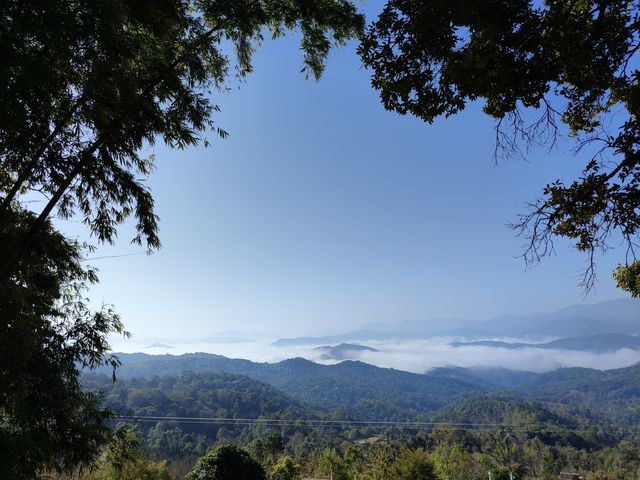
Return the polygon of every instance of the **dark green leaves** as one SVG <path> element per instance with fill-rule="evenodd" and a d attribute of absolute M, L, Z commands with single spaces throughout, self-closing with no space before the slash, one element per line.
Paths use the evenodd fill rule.
<path fill-rule="evenodd" d="M 140 156 L 141 147 L 159 140 L 178 150 L 206 142 L 211 132 L 224 136 L 226 132 L 215 125 L 214 115 L 217 110 L 210 93 L 225 88 L 232 61 L 221 45 L 228 39 L 236 46 L 236 63 L 240 76 L 251 71 L 251 55 L 268 31 L 275 37 L 289 30 L 300 30 L 304 69 L 316 78 L 320 77 L 330 48 L 360 34 L 364 21 L 350 2 L 343 0 L 305 1 L 301 0 L 259 1 L 201 0 L 187 3 L 176 0 L 132 2 L 120 0 L 101 0 L 93 2 L 71 2 L 51 0 L 43 3 L 10 1 L 0 6 L 0 50 L 4 59 L 0 77 L 0 108 L 7 113 L 0 122 L 0 193 L 4 209 L 26 189 L 39 189 L 51 197 L 33 227 L 38 229 L 55 210 L 64 217 L 79 214 L 101 242 L 112 242 L 119 224 L 131 215 L 137 219 L 138 235 L 134 240 L 153 249 L 160 246 L 151 194 L 139 180 L 153 169 L 153 160 Z"/>
<path fill-rule="evenodd" d="M 213 120 L 218 108 L 211 95 L 224 88 L 234 62 L 241 76 L 251 71 L 251 55 L 267 31 L 276 37 L 291 29 L 301 31 L 304 68 L 318 79 L 331 47 L 361 34 L 363 19 L 346 0 L 283 0 L 279 1 L 183 0 L 8 0 L 0 4 L 0 246 L 0 478 L 32 478 L 43 468 L 71 469 L 92 459 L 109 435 L 109 412 L 100 408 L 96 396 L 82 392 L 79 383 L 80 369 L 108 365 L 115 369 L 119 361 L 109 354 L 108 333 L 125 333 L 119 318 L 108 306 L 96 312 L 89 309 L 83 296 L 86 286 L 97 281 L 96 273 L 81 266 L 84 247 L 68 240 L 50 226 L 50 215 L 79 216 L 100 242 L 113 242 L 121 223 L 133 216 L 137 224 L 133 241 L 154 250 L 160 246 L 153 196 L 143 181 L 154 169 L 154 159 L 142 156 L 141 149 L 159 140 L 178 150 L 208 142 L 209 134 L 227 135 Z M 47 205 L 36 215 L 24 210 L 21 203 L 24 193 L 35 190 L 47 196 Z M 222 43 L 230 40 L 236 46 L 237 59 L 231 59 Z"/>
<path fill-rule="evenodd" d="M 111 354 L 107 338 L 110 333 L 126 334 L 118 316 L 108 306 L 96 311 L 91 310 L 83 297 L 86 287 L 97 279 L 93 270 L 82 268 L 81 261 L 84 250 L 81 245 L 70 241 L 51 229 L 48 223 L 25 243 L 25 235 L 34 220 L 32 214 L 18 210 L 4 211 L 0 217 L 0 243 L 2 247 L 0 258 L 0 410 L 0 478 L 33 478 L 43 468 L 70 470 L 93 459 L 98 449 L 109 438 L 111 413 L 100 407 L 97 395 L 83 391 L 78 380 L 81 368 L 94 369 L 102 365 L 111 365 L 113 370 L 119 363 Z"/>
<path fill-rule="evenodd" d="M 635 1 L 557 0 L 534 2 L 523 0 L 458 1 L 448 0 L 390 0 L 377 20 L 369 26 L 359 51 L 365 65 L 372 69 L 372 86 L 378 90 L 385 108 L 404 114 L 411 113 L 430 123 L 439 115 L 450 115 L 461 111 L 469 101 L 483 100 L 485 113 L 497 119 L 496 156 L 524 153 L 530 143 L 552 147 L 564 130 L 576 140 L 576 150 L 585 155 L 583 176 L 568 185 L 557 183 L 546 187 L 541 198 L 514 226 L 528 241 L 525 260 L 534 262 L 553 251 L 553 236 L 563 236 L 574 240 L 576 248 L 589 254 L 589 262 L 582 284 L 588 291 L 594 284 L 594 251 L 607 248 L 611 237 L 618 237 L 629 247 L 627 260 L 635 261 L 640 221 L 640 132 L 638 118 L 640 100 L 636 54 L 640 46 L 640 7 Z M 523 120 L 522 109 L 539 110 L 539 118 L 528 124 Z M 563 122 L 567 127 L 561 130 L 556 122 Z"/>
<path fill-rule="evenodd" d="M 187 476 L 187 480 L 265 480 L 266 478 L 264 471 L 261 465 L 251 458 L 249 454 L 243 449 L 234 445 L 227 444 L 210 451 L 198 460 L 194 468 Z"/>

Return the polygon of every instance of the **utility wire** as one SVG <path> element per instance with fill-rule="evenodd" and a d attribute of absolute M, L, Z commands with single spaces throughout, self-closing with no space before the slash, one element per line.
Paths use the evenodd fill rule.
<path fill-rule="evenodd" d="M 210 417 L 190 417 L 168 416 L 155 416 L 134 415 L 128 416 L 115 417 L 121 419 L 142 419 L 154 421 L 170 420 L 173 421 L 193 421 L 207 423 L 227 422 L 246 423 L 285 423 L 300 422 L 306 424 L 354 425 L 374 425 L 425 426 L 452 425 L 461 426 L 506 426 L 502 423 L 482 423 L 460 422 L 432 422 L 410 421 L 340 420 L 306 419 L 281 419 L 259 418 Z M 515 424 L 522 426 L 531 424 Z"/>
<path fill-rule="evenodd" d="M 110 258 L 117 258 L 133 256 L 145 254 L 148 252 L 146 251 L 142 251 L 138 252 L 125 254 L 111 255 L 110 255 L 86 258 L 81 260 L 82 261 L 89 261 L 105 259 Z"/>
<path fill-rule="evenodd" d="M 523 430 L 531 430 L 571 432 L 588 432 L 588 429 L 576 427 L 547 425 L 539 423 L 506 424 L 502 423 L 450 422 L 389 421 L 328 420 L 300 419 L 235 418 L 225 417 L 186 417 L 170 416 L 166 417 L 154 416 L 116 416 L 115 420 L 134 423 L 139 422 L 149 422 L 156 423 L 162 421 L 167 422 L 189 424 L 232 425 L 240 426 L 259 425 L 281 427 L 317 428 L 356 427 L 371 427 L 407 429 L 418 429 L 440 427 L 459 428 L 473 430 L 493 430 L 500 429 Z M 632 432 L 640 430 L 640 426 L 615 427 L 610 430 Z"/>

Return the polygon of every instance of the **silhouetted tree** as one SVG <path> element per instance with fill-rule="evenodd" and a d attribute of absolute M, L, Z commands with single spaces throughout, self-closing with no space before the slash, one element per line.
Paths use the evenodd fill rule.
<path fill-rule="evenodd" d="M 483 100 L 485 113 L 496 119 L 496 157 L 524 154 L 531 143 L 554 147 L 559 135 L 566 131 L 575 139 L 577 151 L 582 152 L 584 168 L 581 177 L 567 184 L 557 179 L 546 186 L 540 199 L 534 202 L 512 227 L 529 241 L 523 255 L 528 264 L 552 253 L 554 236 L 566 237 L 589 257 L 581 285 L 588 291 L 595 281 L 594 252 L 607 249 L 613 234 L 628 245 L 627 258 L 616 272 L 618 286 L 636 296 L 640 294 L 640 265 L 636 257 L 640 224 L 640 94 L 638 63 L 635 57 L 640 47 L 640 3 L 632 0 L 547 0 L 541 3 L 522 0 L 455 1 L 451 0 L 389 0 L 380 16 L 368 28 L 359 51 L 365 65 L 372 69 L 372 86 L 378 90 L 384 107 L 402 114 L 409 113 L 429 122 L 442 115 L 449 116 L 462 111 L 469 102 Z"/>
<path fill-rule="evenodd" d="M 266 480 L 265 474 L 260 464 L 253 459 L 244 449 L 231 444 L 226 444 L 210 451 L 198 460 L 194 468 L 187 476 L 187 480 Z"/>
<path fill-rule="evenodd" d="M 105 450 L 92 467 L 84 470 L 78 480 L 171 480 L 166 464 L 166 460 L 155 461 L 141 448 L 142 437 L 139 432 L 131 429 L 121 429 L 116 432 Z"/>
<path fill-rule="evenodd" d="M 332 44 L 339 44 L 360 33 L 364 21 L 348 0 L 249 0 L 171 0 L 25 1 L 9 0 L 0 4 L 0 53 L 3 58 L 0 79 L 0 208 L 5 211 L 26 190 L 39 190 L 49 197 L 30 230 L 34 233 L 55 210 L 64 217 L 79 213 L 97 239 L 108 242 L 115 238 L 117 225 L 133 214 L 138 224 L 135 241 L 156 249 L 160 244 L 151 193 L 141 180 L 154 168 L 153 157 L 141 157 L 141 147 L 159 140 L 177 149 L 208 142 L 206 135 L 212 130 L 223 136 L 227 134 L 213 123 L 218 106 L 211 99 L 211 91 L 224 90 L 232 66 L 241 78 L 252 70 L 251 55 L 265 35 L 279 36 L 289 30 L 300 30 L 304 72 L 319 79 Z M 235 47 L 237 61 L 233 65 L 222 45 L 227 40 Z"/>
<path fill-rule="evenodd" d="M 318 79 L 331 47 L 361 33 L 364 20 L 348 0 L 90 0 L 8 0 L 0 3 L 0 292 L 0 466 L 2 478 L 33 477 L 36 470 L 46 467 L 68 468 L 91 459 L 108 436 L 107 413 L 98 407 L 96 398 L 79 390 L 79 369 L 117 361 L 108 356 L 107 333 L 124 331 L 118 317 L 109 309 L 91 313 L 81 296 L 83 287 L 98 280 L 94 271 L 81 268 L 80 263 L 86 251 L 51 228 L 50 216 L 79 216 L 99 242 L 113 242 L 119 224 L 132 215 L 137 220 L 134 241 L 151 249 L 160 247 L 153 198 L 143 179 L 154 167 L 153 157 L 143 158 L 140 148 L 159 140 L 177 149 L 208 142 L 207 133 L 227 134 L 213 122 L 217 108 L 211 92 L 225 89 L 232 69 L 240 78 L 252 70 L 251 55 L 265 35 L 279 36 L 290 30 L 299 30 L 305 73 Z M 34 215 L 24 210 L 24 195 L 36 190 L 47 198 L 44 208 Z M 226 54 L 235 46 L 235 63 Z"/>
<path fill-rule="evenodd" d="M 296 480 L 300 478 L 300 466 L 296 463 L 294 459 L 289 456 L 283 456 L 272 466 L 269 476 L 269 480 Z"/>
<path fill-rule="evenodd" d="M 31 239 L 28 250 L 23 247 L 24 236 L 34 221 L 33 213 L 14 209 L 0 215 L 0 243 L 2 250 L 0 257 L 0 337 L 0 479 L 33 478 L 42 468 L 73 469 L 77 464 L 91 461 L 100 447 L 109 437 L 108 421 L 112 414 L 99 406 L 97 394 L 82 391 L 79 378 L 81 368 L 93 369 L 109 363 L 114 369 L 118 362 L 109 352 L 107 335 L 111 333 L 125 333 L 119 318 L 108 306 L 93 312 L 86 303 L 83 294 L 88 285 L 96 281 L 95 271 L 82 267 L 81 261 L 85 251 L 80 244 L 68 240 L 46 223 Z"/>

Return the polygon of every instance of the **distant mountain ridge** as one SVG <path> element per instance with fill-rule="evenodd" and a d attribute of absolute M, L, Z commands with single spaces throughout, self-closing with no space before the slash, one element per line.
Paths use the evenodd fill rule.
<path fill-rule="evenodd" d="M 640 363 L 628 367 L 604 371 L 582 368 L 564 368 L 542 374 L 521 385 L 514 391 L 522 398 L 573 405 L 579 405 L 587 408 L 605 418 L 613 421 L 617 420 L 636 425 L 640 424 Z"/>
<path fill-rule="evenodd" d="M 148 349 L 152 349 L 156 348 L 161 349 L 172 349 L 176 348 L 170 345 L 157 342 L 145 347 Z"/>
<path fill-rule="evenodd" d="M 497 341 L 486 340 L 482 341 L 458 342 L 453 342 L 448 345 L 456 347 L 488 347 L 514 349 L 532 348 L 543 349 L 561 349 L 577 351 L 585 351 L 595 353 L 604 353 L 616 351 L 623 348 L 635 350 L 640 350 L 640 336 L 611 333 L 603 334 L 564 338 L 544 343 L 529 343 Z"/>
<path fill-rule="evenodd" d="M 123 364 L 118 370 L 118 377 L 127 379 L 135 377 L 149 378 L 160 375 L 178 375 L 184 372 L 221 372 L 243 375 L 268 384 L 297 399 L 329 409 L 348 408 L 362 418 L 374 418 L 384 412 L 385 417 L 400 420 L 411 418 L 417 414 L 435 411 L 457 398 L 469 393 L 488 390 L 480 383 L 440 375 L 418 374 L 393 369 L 383 368 L 357 361 L 346 361 L 333 365 L 321 365 L 299 357 L 275 363 L 261 363 L 238 359 L 230 359 L 219 355 L 202 353 L 178 355 L 150 355 L 138 354 L 117 354 Z M 97 373 L 109 374 L 108 367 L 102 367 Z"/>
<path fill-rule="evenodd" d="M 509 391 L 517 388 L 524 383 L 529 382 L 540 376 L 540 374 L 532 372 L 511 370 L 504 368 L 476 368 L 472 369 L 460 367 L 439 367 L 427 371 L 430 376 L 443 377 L 457 379 L 478 386 L 479 388 L 494 391 Z"/>
<path fill-rule="evenodd" d="M 395 340 L 415 340 L 446 336 L 472 339 L 501 337 L 543 339 L 551 337 L 560 338 L 607 334 L 640 335 L 640 299 L 624 298 L 597 303 L 572 306 L 550 313 L 506 315 L 483 321 L 453 320 L 412 321 L 396 323 L 383 323 L 369 324 L 360 329 L 342 334 L 317 337 L 282 338 L 274 342 L 274 346 L 318 345 L 347 342 Z"/>
<path fill-rule="evenodd" d="M 148 378 L 121 379 L 114 384 L 108 375 L 88 374 L 83 377 L 83 385 L 86 390 L 100 393 L 106 405 L 120 417 L 119 421 L 136 421 L 145 437 L 146 447 L 152 452 L 177 458 L 182 455 L 201 456 L 213 442 L 254 439 L 256 447 L 281 448 L 283 440 L 296 439 L 326 446 L 328 442 L 371 438 L 373 426 L 364 424 L 363 409 L 347 405 L 331 409 L 297 399 L 272 386 L 243 375 L 215 372 L 185 372 L 178 375 L 161 375 Z M 519 431 L 536 432 L 536 436 L 583 450 L 590 450 L 600 444 L 613 445 L 620 427 L 633 428 L 637 421 L 637 412 L 623 408 L 610 418 L 602 397 L 586 404 L 563 404 L 554 396 L 553 402 L 524 398 L 525 384 L 509 393 L 477 391 L 460 397 L 452 397 L 437 411 L 424 412 L 414 411 L 411 418 L 428 429 L 428 425 L 451 424 L 464 430 L 485 429 L 498 426 Z M 596 385 L 612 380 L 630 386 L 633 369 L 626 369 L 592 377 L 591 372 L 580 369 L 568 369 L 559 375 L 543 377 L 542 386 L 570 380 L 575 384 Z M 434 376 L 467 378 L 478 384 L 484 378 L 507 377 L 527 372 L 491 371 L 467 371 L 457 368 L 441 368 L 432 372 Z M 361 398 L 366 410 L 374 412 L 375 418 L 393 421 L 393 405 L 387 405 L 374 399 Z M 623 399 L 614 388 L 612 397 L 619 404 Z M 346 362 L 348 368 L 358 368 L 357 362 Z M 387 426 L 376 428 L 386 432 L 380 436 L 389 435 Z M 333 429 L 319 427 L 331 421 Z M 539 380 L 544 375 L 528 374 Z M 589 429 L 584 436 L 575 433 Z"/>
<path fill-rule="evenodd" d="M 469 369 L 458 367 L 437 368 L 423 374 L 378 367 L 357 361 L 346 361 L 333 365 L 321 365 L 298 357 L 273 364 L 231 359 L 218 355 L 200 353 L 180 355 L 119 354 L 123 366 L 118 371 L 119 378 L 129 379 L 134 377 L 151 378 L 168 375 L 180 375 L 186 372 L 221 372 L 229 374 L 239 374 L 270 385 L 292 398 L 322 408 L 326 411 L 341 409 L 362 420 L 381 418 L 392 420 L 405 420 L 435 412 L 470 394 L 482 394 L 494 392 L 509 392 L 521 401 L 540 401 L 588 408 L 596 416 L 605 419 L 632 420 L 640 425 L 640 364 L 624 368 L 606 371 L 581 368 L 564 368 L 542 374 L 502 369 Z M 108 368 L 104 367 L 96 373 L 110 373 Z"/>
<path fill-rule="evenodd" d="M 379 352 L 379 350 L 368 346 L 359 345 L 357 344 L 342 343 L 335 346 L 328 346 L 330 345 L 315 347 L 314 350 L 322 352 L 321 358 L 324 360 L 343 360 L 354 359 L 359 353 L 367 351 L 372 352 Z"/>
<path fill-rule="evenodd" d="M 109 377 L 100 375 L 87 375 L 83 382 L 86 388 L 96 391 L 100 390 L 104 392 L 106 406 L 125 415 L 158 415 L 156 408 L 164 406 L 169 409 L 174 416 L 183 417 L 229 417 L 250 418 L 278 416 L 281 412 L 292 412 L 299 417 L 310 414 L 309 406 L 288 396 L 272 386 L 242 375 L 219 372 L 184 372 L 178 375 L 156 377 L 148 379 L 121 379 L 114 384 Z M 132 389 L 142 389 L 134 395 L 130 394 Z M 199 394 L 200 390 L 207 390 L 207 395 Z"/>

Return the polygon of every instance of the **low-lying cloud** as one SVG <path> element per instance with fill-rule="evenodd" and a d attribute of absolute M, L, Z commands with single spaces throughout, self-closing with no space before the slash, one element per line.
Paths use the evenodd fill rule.
<path fill-rule="evenodd" d="M 452 346 L 446 342 L 434 340 L 386 344 L 382 352 L 362 352 L 359 357 L 363 361 L 385 367 L 389 367 L 416 372 L 424 372 L 434 367 L 455 366 L 473 368 L 507 368 L 513 370 L 525 370 L 539 373 L 563 367 L 584 367 L 604 370 L 628 366 L 640 361 L 640 351 L 622 349 L 606 354 L 570 350 L 530 348 L 514 349 L 484 346 Z"/>
<path fill-rule="evenodd" d="M 543 372 L 563 367 L 583 367 L 604 370 L 624 367 L 640 362 L 640 350 L 622 349 L 608 353 L 597 353 L 570 350 L 529 348 L 512 349 L 488 346 L 451 346 L 452 338 L 434 338 L 429 340 L 377 342 L 366 341 L 353 342 L 373 347 L 379 351 L 350 352 L 350 359 L 357 360 L 383 367 L 422 373 L 436 367 L 456 366 L 470 368 L 504 368 L 537 372 Z M 241 358 L 262 362 L 277 362 L 288 358 L 301 357 L 320 363 L 329 364 L 338 362 L 322 359 L 323 352 L 314 349 L 315 345 L 284 347 L 272 346 L 270 340 L 262 342 L 230 343 L 187 343 L 171 345 L 171 348 L 127 343 L 114 345 L 115 349 L 122 352 L 143 352 L 153 354 L 177 354 L 197 352 L 215 353 L 232 358 Z M 510 341 L 515 339 L 502 339 Z"/>

